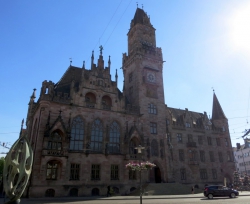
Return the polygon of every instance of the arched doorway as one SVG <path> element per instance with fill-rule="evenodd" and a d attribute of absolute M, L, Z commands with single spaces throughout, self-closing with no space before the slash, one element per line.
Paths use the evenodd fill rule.
<path fill-rule="evenodd" d="M 161 183 L 161 172 L 159 167 L 155 167 L 154 170 L 155 183 Z"/>

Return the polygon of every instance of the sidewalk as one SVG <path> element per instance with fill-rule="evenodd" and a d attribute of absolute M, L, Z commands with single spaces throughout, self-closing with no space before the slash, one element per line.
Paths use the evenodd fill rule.
<path fill-rule="evenodd" d="M 45 197 L 47 198 L 23 198 L 21 199 L 21 203 L 38 203 L 44 201 L 47 203 L 53 202 L 57 202 L 62 201 L 62 203 L 68 203 L 74 201 L 80 201 L 97 200 L 101 200 L 105 201 L 110 200 L 138 200 L 139 198 L 139 196 L 116 196 L 108 197 L 98 196 L 94 197 L 92 196 L 90 197 L 59 197 L 51 198 Z M 148 199 L 178 199 L 197 198 L 204 198 L 204 197 L 203 193 L 198 193 L 196 194 L 176 195 L 157 195 L 143 196 L 143 200 Z M 239 197 L 242 196 L 250 196 L 250 191 L 241 191 L 243 192 L 239 192 Z M 0 198 L 0 201 L 3 201 L 3 198 Z M 2 202 L 0 202 L 0 203 L 4 203 Z"/>

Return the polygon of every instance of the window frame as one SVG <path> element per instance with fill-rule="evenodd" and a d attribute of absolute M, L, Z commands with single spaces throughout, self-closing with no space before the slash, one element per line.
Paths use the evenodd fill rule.
<path fill-rule="evenodd" d="M 182 134 L 180 133 L 176 133 L 177 138 L 177 142 L 180 143 L 184 142 L 183 141 Z"/>
<path fill-rule="evenodd" d="M 113 180 L 119 180 L 119 165 L 116 165 L 112 164 L 111 166 L 110 179 Z"/>
<path fill-rule="evenodd" d="M 91 167 L 91 180 L 100 180 L 100 172 L 101 168 L 100 164 L 92 164 Z"/>
<path fill-rule="evenodd" d="M 70 170 L 70 180 L 80 180 L 80 164 L 76 163 L 71 163 Z"/>
<path fill-rule="evenodd" d="M 157 123 L 153 122 L 150 122 L 150 133 L 153 134 L 157 134 Z"/>

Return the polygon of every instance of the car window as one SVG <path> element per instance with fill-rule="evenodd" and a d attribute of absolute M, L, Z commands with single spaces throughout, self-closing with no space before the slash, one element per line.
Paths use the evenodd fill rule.
<path fill-rule="evenodd" d="M 223 190 L 228 190 L 228 188 L 227 187 L 223 187 Z"/>
<path fill-rule="evenodd" d="M 214 190 L 218 189 L 218 186 L 210 186 L 209 189 L 213 189 Z"/>

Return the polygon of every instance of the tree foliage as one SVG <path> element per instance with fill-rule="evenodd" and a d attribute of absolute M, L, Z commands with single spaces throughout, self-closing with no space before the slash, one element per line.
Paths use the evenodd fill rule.
<path fill-rule="evenodd" d="M 1 157 L 0 160 L 0 178 L 3 173 L 4 163 L 4 157 Z"/>

